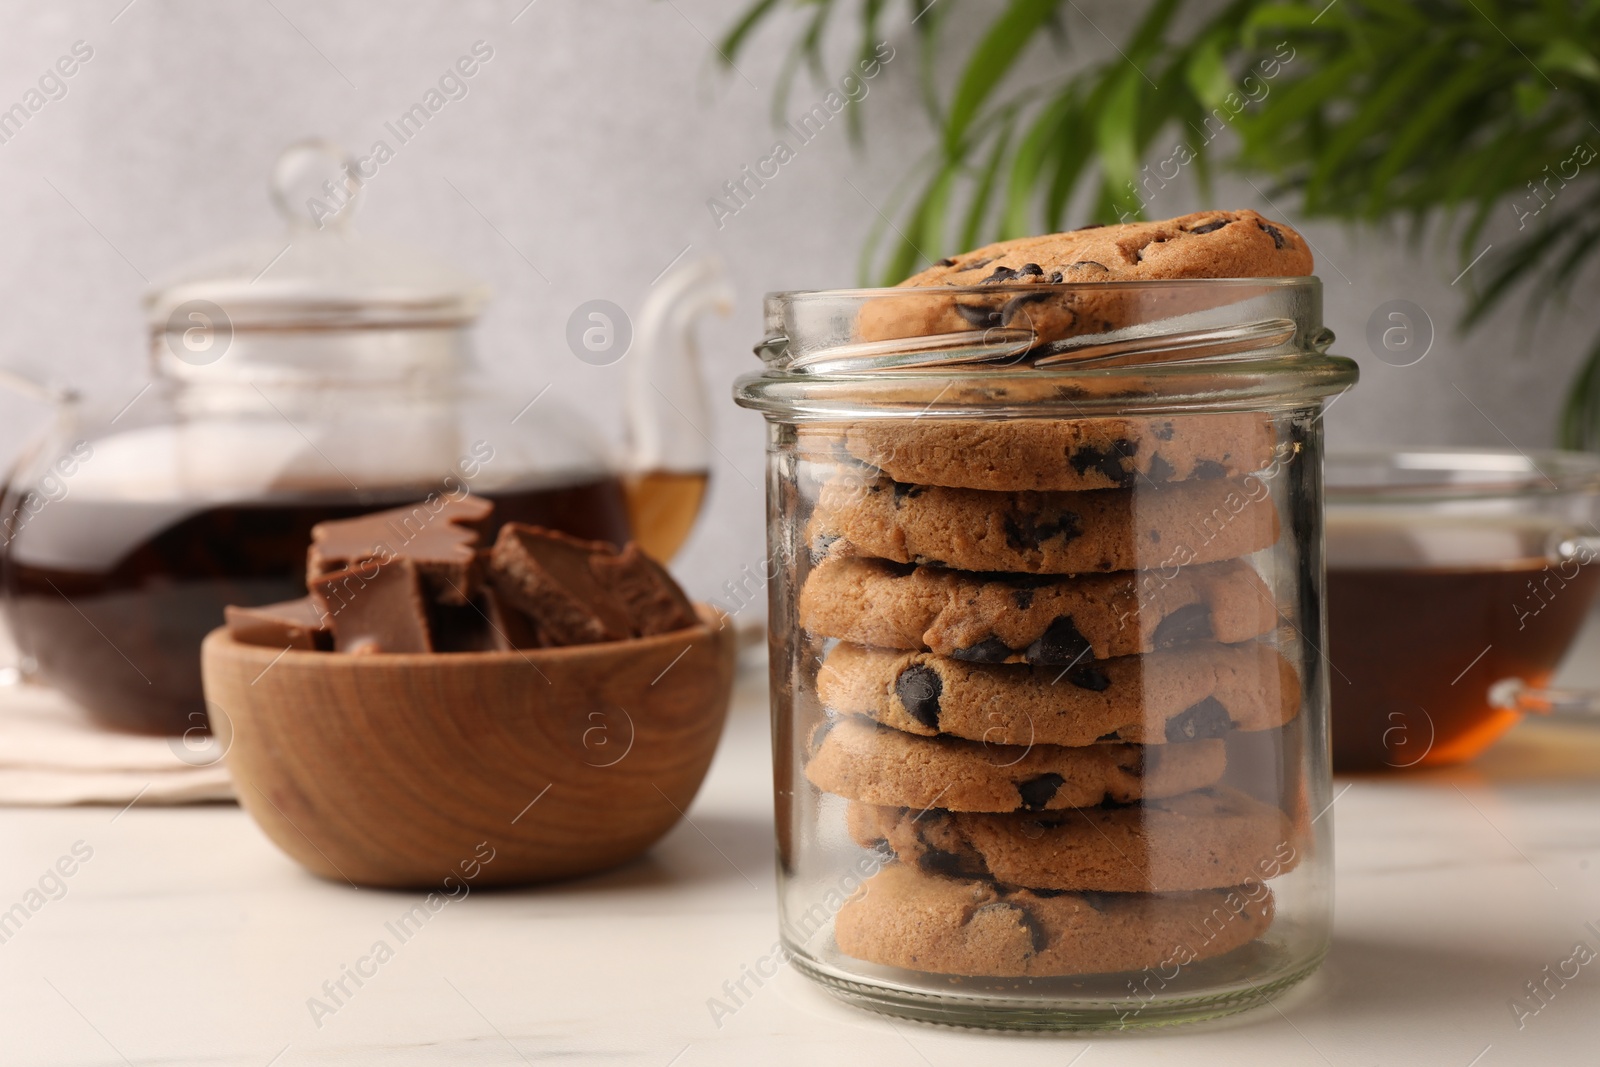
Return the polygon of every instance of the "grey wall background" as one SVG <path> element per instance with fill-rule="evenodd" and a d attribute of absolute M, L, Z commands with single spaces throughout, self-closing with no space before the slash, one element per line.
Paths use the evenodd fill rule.
<path fill-rule="evenodd" d="M 743 5 L 708 0 L 521 0 L 388 4 L 342 0 L 80 0 L 42 5 L 5 0 L 0 38 L 0 107 L 16 101 L 78 39 L 95 55 L 0 153 L 0 365 L 108 395 L 135 390 L 146 373 L 139 297 L 150 279 L 221 243 L 277 231 L 265 194 L 265 174 L 283 145 L 314 132 L 362 150 L 478 39 L 495 48 L 494 58 L 367 189 L 362 227 L 435 250 L 490 280 L 498 295 L 479 333 L 485 362 L 534 381 L 554 381 L 550 396 L 590 412 L 608 434 L 620 438 L 622 367 L 588 367 L 566 349 L 565 320 L 578 303 L 603 297 L 635 310 L 652 278 L 685 247 L 724 260 L 738 295 L 735 315 L 710 322 L 701 337 L 715 413 L 706 430 L 718 448 L 707 515 L 675 567 L 696 595 L 711 596 L 762 556 L 761 420 L 727 400 L 731 379 L 752 366 L 763 290 L 854 285 L 860 240 L 904 167 L 930 140 L 916 97 L 906 13 L 888 31 L 900 54 L 870 86 L 867 150 L 853 152 L 841 123 L 829 127 L 720 231 L 705 204 L 723 182 L 771 150 L 770 93 L 785 40 L 769 32 L 732 76 L 711 67 L 711 44 Z M 1396 236 L 1306 224 L 1241 181 L 1217 189 L 1217 206 L 1250 206 L 1300 227 L 1315 244 L 1339 350 L 1361 361 L 1364 381 L 1328 415 L 1331 442 L 1550 444 L 1562 389 L 1596 324 L 1596 306 L 1586 303 L 1534 338 L 1522 336 L 1514 309 L 1464 341 L 1449 329 L 1473 281 L 1451 256 L 1404 246 Z M 1376 360 L 1363 339 L 1368 316 L 1385 300 L 1408 298 L 1429 312 L 1440 334 L 1423 362 L 1400 369 Z M 7 460 L 45 416 L 31 403 L 0 398 L 0 460 Z M 1081 10 L 1114 38 L 1142 6 L 1082 0 Z M 1170 189 L 1151 210 L 1172 215 L 1201 206 L 1193 192 Z M 1107 47 L 1077 14 L 1068 21 L 1075 49 Z M 801 82 L 792 107 L 809 108 L 826 89 Z M 1033 69 L 1069 60 L 1041 48 Z M 1510 204 L 1500 226 L 1515 226 Z"/>

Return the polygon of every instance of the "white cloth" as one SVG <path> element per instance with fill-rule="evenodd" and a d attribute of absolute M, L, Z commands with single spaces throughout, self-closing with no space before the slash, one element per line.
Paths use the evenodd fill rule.
<path fill-rule="evenodd" d="M 214 741 L 198 732 L 186 738 L 164 738 L 117 733 L 94 725 L 76 705 L 48 687 L 25 684 L 0 685 L 0 806 L 55 806 L 81 804 L 176 804 L 233 800 L 232 782 Z"/>

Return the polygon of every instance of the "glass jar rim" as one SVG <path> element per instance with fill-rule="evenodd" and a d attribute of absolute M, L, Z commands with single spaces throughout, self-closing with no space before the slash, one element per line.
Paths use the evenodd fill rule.
<path fill-rule="evenodd" d="M 972 294 L 993 295 L 997 292 L 1023 292 L 1032 290 L 1105 292 L 1117 290 L 1144 291 L 1170 291 L 1184 287 L 1214 289 L 1321 290 L 1320 277 L 1309 276 L 1188 278 L 1024 283 L 1009 281 L 1000 289 L 993 285 L 854 287 L 830 289 L 769 290 L 764 297 L 769 307 L 773 302 L 835 298 L 871 298 L 925 294 L 942 296 Z"/>
<path fill-rule="evenodd" d="M 1600 493 L 1600 454 L 1549 449 L 1530 451 L 1466 447 L 1402 446 L 1330 449 L 1325 458 L 1325 495 L 1329 505 L 1379 505 Z"/>
<path fill-rule="evenodd" d="M 767 367 L 736 382 L 735 401 L 775 418 L 809 421 L 861 417 L 1052 417 L 1297 407 L 1343 391 L 1358 377 L 1354 361 L 1327 353 L 1334 337 L 1321 324 L 1321 280 L 1310 276 L 1039 283 L 776 291 L 765 296 L 765 336 L 755 350 Z M 1196 342 L 1207 337 L 1226 337 L 1221 347 Z"/>

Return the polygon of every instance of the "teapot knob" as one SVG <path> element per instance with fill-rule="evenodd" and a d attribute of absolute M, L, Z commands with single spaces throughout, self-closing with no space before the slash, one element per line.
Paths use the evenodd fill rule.
<path fill-rule="evenodd" d="M 284 149 L 273 166 L 269 186 L 272 202 L 291 229 L 311 229 L 342 228 L 349 225 L 364 186 L 356 161 L 329 139 L 312 137 L 296 142 Z"/>

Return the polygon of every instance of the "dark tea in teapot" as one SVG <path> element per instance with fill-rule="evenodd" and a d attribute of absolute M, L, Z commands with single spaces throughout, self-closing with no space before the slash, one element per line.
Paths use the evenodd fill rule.
<path fill-rule="evenodd" d="M 223 606 L 265 604 L 304 596 L 305 548 L 314 524 L 420 499 L 436 489 L 423 486 L 360 494 L 327 490 L 276 494 L 263 500 L 217 505 L 81 499 L 70 494 L 29 518 L 19 494 L 7 493 L 8 540 L 0 560 L 6 620 L 34 675 L 71 697 L 104 724 L 131 731 L 175 734 L 206 725 L 199 664 L 200 641 L 223 621 Z M 619 479 L 601 475 L 591 480 L 485 492 L 495 505 L 494 527 L 508 520 L 551 527 L 582 537 L 622 544 L 629 536 L 626 499 Z"/>

